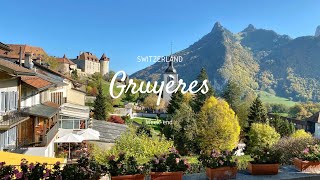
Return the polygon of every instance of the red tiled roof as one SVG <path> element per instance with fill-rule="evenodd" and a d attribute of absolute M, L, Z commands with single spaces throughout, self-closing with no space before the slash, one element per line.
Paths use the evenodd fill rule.
<path fill-rule="evenodd" d="M 67 55 L 65 55 L 61 58 L 56 58 L 56 60 L 58 63 L 62 63 L 71 65 L 75 65 L 75 63 L 74 63 L 65 56 Z"/>
<path fill-rule="evenodd" d="M 27 45 L 13 44 L 7 44 L 11 50 L 10 52 L 6 51 L 0 49 L 0 57 L 3 57 L 13 59 L 19 59 L 20 53 L 20 46 L 22 49 L 22 59 L 26 58 L 25 57 L 25 53 L 28 52 L 32 54 L 33 54 L 34 57 L 42 57 L 46 55 L 47 55 L 45 51 L 40 47 L 31 46 Z"/>
<path fill-rule="evenodd" d="M 2 69 L 6 71 L 7 70 L 12 71 L 14 71 L 9 73 L 15 73 L 15 74 L 20 72 L 25 73 L 35 73 L 32 70 L 28 69 L 11 62 L 0 58 L 0 69 Z"/>
<path fill-rule="evenodd" d="M 97 61 L 98 63 L 99 59 L 96 57 L 97 56 L 92 53 L 88 52 L 82 52 L 84 53 L 80 54 L 81 55 L 77 57 L 77 59 L 84 60 Z"/>
<path fill-rule="evenodd" d="M 50 101 L 42 103 L 47 106 L 55 108 L 59 108 L 60 106 L 60 105 Z"/>
<path fill-rule="evenodd" d="M 0 43 L 0 50 L 7 51 L 11 51 L 10 47 L 7 45 L 1 42 Z"/>
<path fill-rule="evenodd" d="M 22 76 L 21 79 L 23 82 L 35 88 L 40 89 L 47 87 L 51 85 L 52 85 L 52 83 L 45 80 L 39 77 L 35 76 Z"/>

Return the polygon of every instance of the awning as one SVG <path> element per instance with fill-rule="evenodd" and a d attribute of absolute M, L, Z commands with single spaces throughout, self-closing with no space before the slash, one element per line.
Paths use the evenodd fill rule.
<path fill-rule="evenodd" d="M 70 118 L 81 119 L 89 119 L 89 115 L 90 111 L 89 107 L 87 106 L 78 105 L 70 103 L 64 103 L 64 104 L 60 106 L 60 113 L 58 113 L 62 116 L 65 116 Z"/>
<path fill-rule="evenodd" d="M 37 105 L 36 105 L 26 109 L 25 112 L 27 114 L 39 117 L 50 118 L 51 118 L 59 112 L 59 108 L 53 107 L 47 105 L 41 104 Z"/>

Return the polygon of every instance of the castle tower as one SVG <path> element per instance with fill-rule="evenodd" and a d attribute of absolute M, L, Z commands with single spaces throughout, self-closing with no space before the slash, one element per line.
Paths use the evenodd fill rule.
<path fill-rule="evenodd" d="M 176 70 L 173 66 L 173 62 L 170 60 L 168 68 L 165 70 L 164 75 L 164 87 L 166 87 L 166 86 L 170 81 L 174 81 L 175 86 L 172 86 L 172 88 L 170 88 L 171 91 L 175 89 L 178 83 L 178 75 Z M 168 93 L 166 90 L 166 88 L 164 88 L 163 95 L 163 99 L 166 104 L 168 104 L 171 99 L 171 93 Z M 168 58 L 171 59 L 171 56 Z"/>
<path fill-rule="evenodd" d="M 105 52 L 100 59 L 100 72 L 102 76 L 104 76 L 108 75 L 109 71 L 109 63 L 110 59 L 105 55 Z"/>

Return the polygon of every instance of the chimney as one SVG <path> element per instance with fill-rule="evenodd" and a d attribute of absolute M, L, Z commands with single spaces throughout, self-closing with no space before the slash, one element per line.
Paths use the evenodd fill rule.
<path fill-rule="evenodd" d="M 25 58 L 24 65 L 25 67 L 31 69 L 33 66 L 31 55 L 31 53 L 30 52 L 26 52 L 25 54 Z"/>
<path fill-rule="evenodd" d="M 22 47 L 20 45 L 19 54 L 19 66 L 23 65 L 22 64 Z"/>

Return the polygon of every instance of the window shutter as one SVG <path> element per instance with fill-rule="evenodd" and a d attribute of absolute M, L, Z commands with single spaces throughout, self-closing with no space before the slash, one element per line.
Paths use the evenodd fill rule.
<path fill-rule="evenodd" d="M 9 111 L 9 92 L 5 92 L 5 112 Z"/>
<path fill-rule="evenodd" d="M 18 108 L 17 103 L 18 105 L 17 100 L 18 100 L 17 93 L 19 92 L 14 92 L 14 109 L 16 110 Z"/>
<path fill-rule="evenodd" d="M 0 112 L 3 112 L 3 105 L 2 104 L 4 103 L 1 103 L 5 100 L 2 98 L 2 92 L 0 92 Z M 0 141 L 1 143 L 1 139 Z"/>
<path fill-rule="evenodd" d="M 6 109 L 5 108 L 6 103 L 5 92 L 1 92 L 1 112 L 5 112 Z"/>

